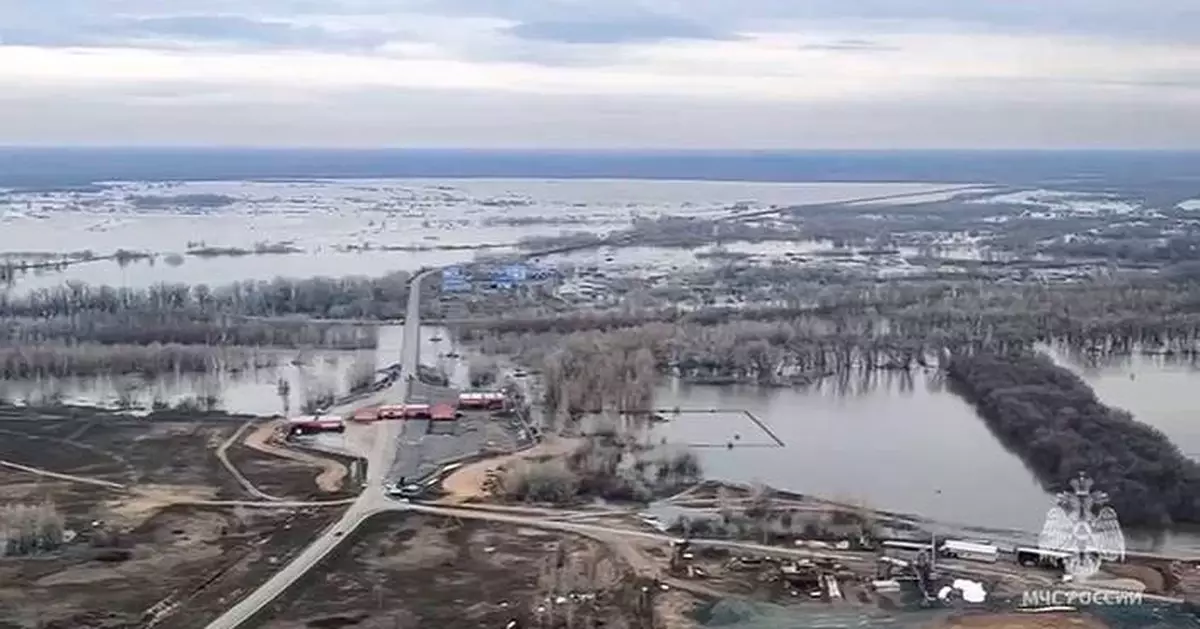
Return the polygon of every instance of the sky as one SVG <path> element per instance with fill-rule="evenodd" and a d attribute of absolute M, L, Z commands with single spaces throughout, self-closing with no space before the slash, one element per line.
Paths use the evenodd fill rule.
<path fill-rule="evenodd" d="M 0 145 L 407 147 L 671 149 L 1114 148 L 1200 149 L 1200 1 L 1186 0 L 0 0 Z"/>

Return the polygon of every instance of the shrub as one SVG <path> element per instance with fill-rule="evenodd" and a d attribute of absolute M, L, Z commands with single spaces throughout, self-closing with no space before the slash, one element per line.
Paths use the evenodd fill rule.
<path fill-rule="evenodd" d="M 47 501 L 37 505 L 12 505 L 0 507 L 0 554 L 11 555 L 28 555 L 55 549 L 63 543 L 64 519 L 53 504 Z"/>

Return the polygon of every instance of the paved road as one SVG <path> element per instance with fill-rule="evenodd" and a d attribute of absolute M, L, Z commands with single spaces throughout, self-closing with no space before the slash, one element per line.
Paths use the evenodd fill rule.
<path fill-rule="evenodd" d="M 367 485 L 338 521 L 326 529 L 296 557 L 264 584 L 241 600 L 218 618 L 207 625 L 207 629 L 236 629 L 267 606 L 332 551 L 364 521 L 378 512 L 397 509 L 397 504 L 386 496 L 386 487 L 397 453 L 397 442 L 406 422 L 382 421 L 374 424 L 374 441 L 368 456 Z M 413 278 L 410 288 L 403 339 L 400 376 L 383 398 L 399 402 L 407 401 L 410 390 L 410 378 L 418 372 L 420 280 L 435 271 L 430 270 Z"/>

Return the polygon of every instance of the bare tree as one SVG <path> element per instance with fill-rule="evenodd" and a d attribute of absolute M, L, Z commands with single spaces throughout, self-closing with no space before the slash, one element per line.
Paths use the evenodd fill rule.
<path fill-rule="evenodd" d="M 0 555 L 24 555 L 55 549 L 63 542 L 65 520 L 52 502 L 47 501 L 36 505 L 11 505 L 0 507 Z"/>

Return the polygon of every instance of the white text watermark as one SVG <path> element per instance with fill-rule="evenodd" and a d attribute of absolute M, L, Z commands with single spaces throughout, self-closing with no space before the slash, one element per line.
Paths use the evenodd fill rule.
<path fill-rule="evenodd" d="M 1037 589 L 1022 592 L 1022 607 L 1033 607 L 1122 606 L 1139 605 L 1143 603 L 1143 596 L 1142 592 L 1126 591 Z"/>

